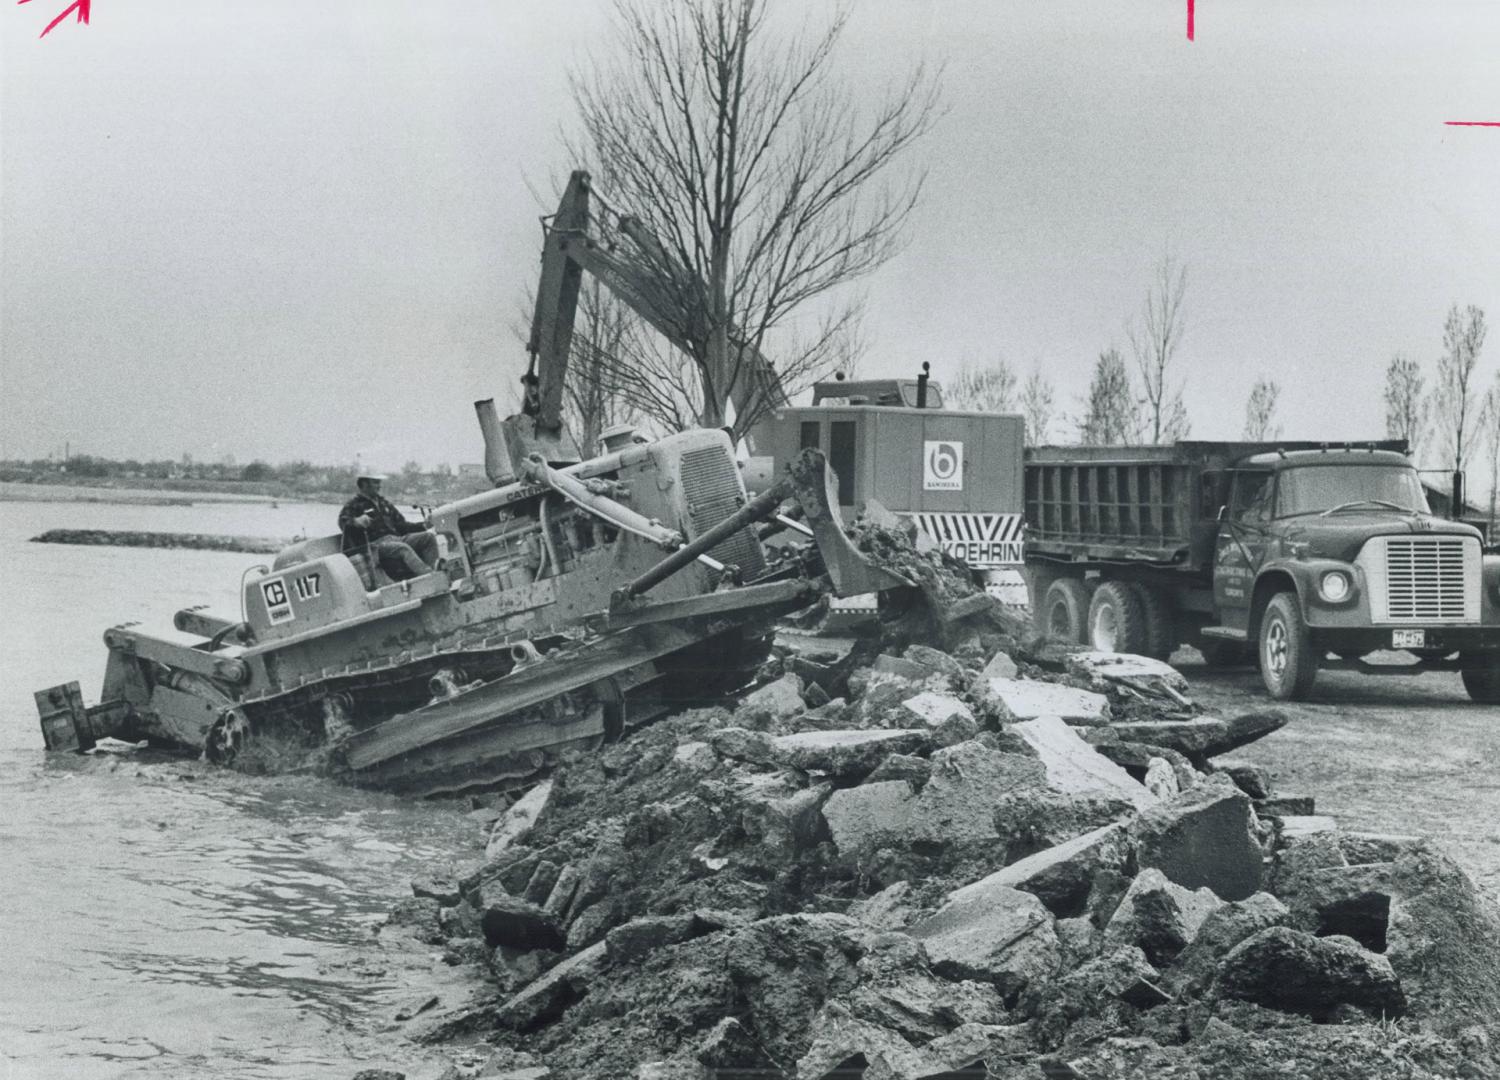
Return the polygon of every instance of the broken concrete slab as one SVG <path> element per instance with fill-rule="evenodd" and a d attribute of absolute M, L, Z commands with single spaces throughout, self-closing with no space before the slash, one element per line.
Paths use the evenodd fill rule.
<path fill-rule="evenodd" d="M 1188 720 L 1146 721 L 1124 721 L 1111 725 L 1123 740 L 1173 749 L 1196 761 L 1201 761 L 1230 752 L 1275 732 L 1285 725 L 1288 719 L 1284 713 L 1274 710 L 1245 714 L 1228 720 L 1208 717 L 1199 717 Z"/>
<path fill-rule="evenodd" d="M 1074 970 L 1065 973 L 1051 983 L 1034 989 L 1026 994 L 1021 1003 L 1022 1010 L 1035 1016 L 1034 1027 L 1043 1047 L 1058 1047 L 1069 1028 L 1085 1019 L 1118 1016 L 1120 1003 L 1128 1004 L 1127 996 L 1139 997 L 1141 985 L 1157 986 L 1161 977 L 1139 948 L 1126 946 L 1092 959 Z M 1048 1075 L 1071 1075 L 1066 1072 Z"/>
<path fill-rule="evenodd" d="M 949 900 L 971 900 L 982 903 L 987 890 L 1002 888 L 1015 889 L 1035 894 L 1053 915 L 1059 918 L 1068 918 L 1082 913 L 1094 880 L 1104 868 L 1124 869 L 1130 855 L 1124 826 L 1116 822 L 1022 859 L 952 893 Z"/>
<path fill-rule="evenodd" d="M 870 897 L 851 903 L 846 913 L 873 929 L 884 931 L 900 930 L 907 925 L 915 911 L 912 884 L 907 881 L 898 881 Z"/>
<path fill-rule="evenodd" d="M 1058 716 L 1045 717 L 1011 724 L 1010 731 L 1024 739 L 1036 752 L 1046 771 L 1047 782 L 1060 791 L 1071 794 L 1100 793 L 1119 796 L 1141 810 L 1157 805 L 1159 800 L 1121 768 L 1103 757 Z"/>
<path fill-rule="evenodd" d="M 1153 966 L 1162 967 L 1171 964 L 1196 935 L 1204 920 L 1224 903 L 1209 888 L 1191 890 L 1170 882 L 1159 869 L 1147 868 L 1141 871 L 1131 883 L 1105 928 L 1102 940 L 1102 950 L 1109 951 L 1132 945 L 1140 948 Z"/>
<path fill-rule="evenodd" d="M 1195 785 L 1202 775 L 1187 756 L 1176 750 L 1170 748 L 1123 740 L 1114 727 L 1078 728 L 1080 735 L 1104 757 L 1125 769 L 1130 775 L 1144 784 L 1146 773 L 1153 758 L 1163 758 L 1172 768 L 1179 791 Z"/>
<path fill-rule="evenodd" d="M 1069 672 L 1082 678 L 1125 683 L 1157 683 L 1168 687 L 1184 695 L 1188 689 L 1187 680 L 1174 667 L 1163 661 L 1135 654 L 1083 651 L 1070 654 L 1066 659 L 1066 667 Z"/>
<path fill-rule="evenodd" d="M 607 956 L 612 963 L 636 963 L 658 949 L 685 941 L 694 935 L 696 921 L 691 913 L 661 916 L 639 916 L 608 931 L 604 938 Z"/>
<path fill-rule="evenodd" d="M 1268 770 L 1251 762 L 1229 758 L 1220 758 L 1212 763 L 1213 770 L 1229 775 L 1246 795 L 1254 799 L 1268 799 L 1272 792 L 1272 777 Z"/>
<path fill-rule="evenodd" d="M 1320 833 L 1335 833 L 1338 828 L 1337 819 L 1324 815 L 1280 815 L 1280 833 L 1284 840 L 1292 840 Z"/>
<path fill-rule="evenodd" d="M 795 674 L 787 673 L 774 681 L 759 688 L 741 699 L 735 711 L 738 716 L 762 714 L 778 719 L 797 715 L 806 709 L 801 692 L 801 681 Z"/>
<path fill-rule="evenodd" d="M 872 679 L 879 676 L 888 676 L 919 683 L 924 682 L 929 676 L 939 673 L 916 661 L 881 653 L 869 667 Z"/>
<path fill-rule="evenodd" d="M 947 653 L 923 644 L 912 644 L 902 654 L 903 659 L 918 664 L 927 669 L 928 673 L 953 678 L 962 678 L 964 671 L 962 665 Z"/>
<path fill-rule="evenodd" d="M 763 731 L 753 730 L 735 726 L 717 729 L 706 734 L 705 738 L 715 753 L 721 757 L 758 765 L 771 765 L 777 763 L 772 737 Z"/>
<path fill-rule="evenodd" d="M 1262 853 L 1253 831 L 1251 802 L 1226 775 L 1211 776 L 1173 801 L 1148 808 L 1131 826 L 1140 867 L 1158 867 L 1171 880 L 1192 890 L 1207 886 L 1225 901 L 1243 899 L 1258 891 L 1262 877 Z"/>
<path fill-rule="evenodd" d="M 1335 838 L 1349 865 L 1394 861 L 1407 852 L 1424 845 L 1426 841 L 1416 835 L 1376 833 L 1340 830 Z"/>
<path fill-rule="evenodd" d="M 902 701 L 902 708 L 911 713 L 924 727 L 939 746 L 950 746 L 973 738 L 978 734 L 979 726 L 969 706 L 960 699 L 949 694 L 927 691 Z"/>
<path fill-rule="evenodd" d="M 1277 897 L 1265 892 L 1258 892 L 1243 900 L 1227 902 L 1208 914 L 1189 943 L 1177 956 L 1169 981 L 1172 986 L 1194 996 L 1202 992 L 1212 980 L 1219 965 L 1230 950 L 1251 936 L 1273 926 L 1287 925 L 1291 917 L 1289 909 Z"/>
<path fill-rule="evenodd" d="M 905 779 L 869 783 L 833 792 L 821 809 L 834 843 L 840 853 L 846 855 L 872 851 L 880 847 L 899 842 L 909 833 L 910 808 L 916 796 L 911 785 Z"/>
<path fill-rule="evenodd" d="M 949 977 L 990 980 L 1008 999 L 1021 991 L 1030 981 L 1050 978 L 1060 961 L 1061 948 L 1053 927 L 1053 917 L 1035 895 L 1005 886 L 993 886 L 980 891 L 956 891 L 932 916 L 913 925 L 907 932 L 925 946 L 935 971 Z"/>
<path fill-rule="evenodd" d="M 1059 684 L 1020 679 L 992 678 L 982 685 L 982 693 L 996 708 L 1003 720 L 1014 722 L 1030 721 L 1043 717 L 1059 718 L 1064 721 L 1085 725 L 1107 723 L 1109 716 L 1108 700 L 1103 695 Z"/>
<path fill-rule="evenodd" d="M 771 751 L 776 761 L 785 766 L 802 770 L 822 772 L 839 777 L 866 776 L 891 754 L 911 754 L 926 747 L 931 742 L 927 731 L 915 729 L 856 729 L 852 730 L 810 731 L 780 736 L 771 740 Z"/>
<path fill-rule="evenodd" d="M 1015 679 L 1019 676 L 1019 669 L 1014 659 L 1008 654 L 1004 652 L 997 652 L 986 663 L 980 674 L 980 679 L 982 683 L 994 678 Z"/>
<path fill-rule="evenodd" d="M 527 835 L 550 800 L 553 788 L 553 780 L 549 778 L 536 785 L 506 810 L 493 826 L 486 845 L 486 859 L 493 859 Z"/>
<path fill-rule="evenodd" d="M 1278 793 L 1269 797 L 1255 800 L 1254 803 L 1257 814 L 1262 817 L 1311 816 L 1315 815 L 1315 799 L 1311 796 Z"/>
<path fill-rule="evenodd" d="M 535 905 L 506 893 L 497 884 L 481 888 L 478 905 L 480 924 L 487 944 L 492 948 L 503 945 L 511 948 L 553 950 L 562 949 L 565 943 L 565 938 L 556 920 Z"/>
<path fill-rule="evenodd" d="M 904 754 L 892 754 L 884 759 L 881 763 L 867 778 L 867 782 L 874 782 L 899 779 L 909 781 L 915 791 L 920 791 L 930 778 L 932 765 L 927 758 Z"/>
<path fill-rule="evenodd" d="M 1352 1005 L 1375 1017 L 1398 1018 L 1406 1012 L 1406 997 L 1389 960 L 1365 950 L 1350 938 L 1318 937 L 1282 926 L 1274 926 L 1256 933 L 1233 948 L 1220 965 L 1214 986 L 1220 996 L 1249 1001 L 1270 1008 L 1309 1015 L 1316 1019 L 1330 1017 L 1340 1005 Z"/>
<path fill-rule="evenodd" d="M 1170 762 L 1164 758 L 1154 756 L 1149 758 L 1143 783 L 1146 788 L 1160 800 L 1167 801 L 1179 794 L 1181 789 L 1177 775 Z"/>
<path fill-rule="evenodd" d="M 507 1028 L 523 1032 L 557 1019 L 570 1004 L 586 994 L 590 982 L 599 975 L 608 962 L 605 941 L 599 941 L 580 952 L 558 963 L 505 1002 L 495 1014 L 496 1021 Z"/>
<path fill-rule="evenodd" d="M 673 753 L 673 763 L 679 767 L 695 773 L 710 773 L 719 765 L 719 757 L 705 741 L 691 741 L 679 745 Z"/>

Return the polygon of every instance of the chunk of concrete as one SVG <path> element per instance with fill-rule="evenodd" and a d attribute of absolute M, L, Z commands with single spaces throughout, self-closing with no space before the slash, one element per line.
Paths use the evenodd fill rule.
<path fill-rule="evenodd" d="M 934 674 L 954 678 L 963 677 L 963 666 L 949 654 L 933 647 L 921 644 L 912 644 L 903 653 L 903 658 L 926 668 L 930 676 Z"/>
<path fill-rule="evenodd" d="M 1194 937 L 1205 919 L 1224 902 L 1206 887 L 1195 891 L 1171 883 L 1159 869 L 1148 868 L 1141 871 L 1131 883 L 1104 930 L 1102 949 L 1109 952 L 1130 945 L 1139 947 L 1154 966 L 1161 967 L 1171 964 Z"/>
<path fill-rule="evenodd" d="M 1280 820 L 1280 833 L 1285 840 L 1296 839 L 1320 833 L 1335 833 L 1338 828 L 1338 821 L 1331 816 L 1321 815 L 1281 815 Z"/>
<path fill-rule="evenodd" d="M 691 913 L 661 916 L 640 916 L 608 931 L 604 938 L 608 958 L 614 964 L 636 963 L 658 949 L 683 942 L 694 936 L 695 920 Z"/>
<path fill-rule="evenodd" d="M 555 950 L 563 948 L 566 940 L 557 922 L 542 909 L 505 892 L 495 884 L 483 887 L 479 900 L 480 924 L 487 944 L 492 948 L 503 945 L 511 948 Z"/>
<path fill-rule="evenodd" d="M 674 764 L 691 772 L 700 773 L 712 772 L 719 764 L 719 757 L 705 741 L 692 741 L 678 745 L 672 757 Z"/>
<path fill-rule="evenodd" d="M 911 785 L 906 780 L 893 780 L 865 784 L 833 792 L 822 808 L 822 813 L 838 852 L 846 855 L 874 850 L 892 843 L 898 843 L 909 834 L 910 808 L 916 797 Z"/>
<path fill-rule="evenodd" d="M 890 754 L 911 754 L 926 747 L 930 740 L 927 731 L 914 729 L 809 731 L 780 736 L 771 740 L 772 753 L 779 764 L 807 771 L 817 771 L 840 777 L 854 777 L 868 775 Z"/>
<path fill-rule="evenodd" d="M 986 697 L 993 702 L 1003 719 L 1016 722 L 1034 720 L 1041 717 L 1054 717 L 1080 724 L 1101 724 L 1107 722 L 1109 716 L 1108 701 L 1103 695 L 1063 685 L 1023 679 L 990 678 L 983 688 Z"/>
<path fill-rule="evenodd" d="M 736 709 L 737 715 L 768 714 L 775 719 L 781 719 L 799 714 L 807 709 L 801 694 L 801 680 L 794 674 L 788 673 L 745 696 Z"/>
<path fill-rule="evenodd" d="M 1278 793 L 1267 798 L 1255 800 L 1254 804 L 1258 815 L 1264 817 L 1315 816 L 1315 798 L 1312 796 Z"/>
<path fill-rule="evenodd" d="M 1057 716 L 1048 716 L 1011 725 L 1010 731 L 1025 740 L 1035 751 L 1045 770 L 1048 783 L 1067 794 L 1099 793 L 1120 796 L 1138 809 L 1145 810 L 1160 803 L 1157 797 L 1136 781 L 1122 768 L 1107 760 Z"/>
<path fill-rule="evenodd" d="M 505 1002 L 496 1013 L 496 1019 L 502 1026 L 523 1032 L 556 1020 L 568 1006 L 585 995 L 593 979 L 597 977 L 607 964 L 606 941 L 600 941 L 554 966 Z"/>
<path fill-rule="evenodd" d="M 903 701 L 902 708 L 911 713 L 924 727 L 939 745 L 948 746 L 971 739 L 978 734 L 979 728 L 972 711 L 966 703 L 951 695 L 927 691 Z"/>
<path fill-rule="evenodd" d="M 1053 926 L 1053 917 L 1035 895 L 1005 886 L 993 886 L 980 891 L 957 891 L 931 916 L 906 931 L 924 945 L 936 971 L 946 977 L 990 980 L 1007 998 L 1019 993 L 1030 981 L 1050 978 L 1060 961 L 1060 945 Z"/>
<path fill-rule="evenodd" d="M 1272 794 L 1272 777 L 1268 770 L 1251 762 L 1229 758 L 1221 758 L 1213 762 L 1213 771 L 1222 772 L 1230 776 L 1244 793 L 1253 799 L 1266 799 Z"/>
<path fill-rule="evenodd" d="M 492 827 L 486 846 L 486 859 L 493 859 L 527 835 L 550 800 L 554 781 L 549 778 L 536 785 L 505 811 Z"/>
<path fill-rule="evenodd" d="M 1320 1019 L 1332 1016 L 1340 1005 L 1351 1005 L 1377 1017 L 1398 1018 L 1406 1012 L 1406 997 L 1388 958 L 1364 951 L 1354 940 L 1341 937 L 1318 937 L 1277 925 L 1254 934 L 1232 949 L 1220 966 L 1214 986 L 1220 996 L 1249 1001 L 1269 1008 L 1304 1014 Z"/>
<path fill-rule="evenodd" d="M 824 837 L 820 809 L 833 787 L 827 781 L 804 787 L 792 772 L 744 774 L 724 790 L 721 809 L 735 820 L 746 837 L 757 840 L 767 848 L 790 855 L 807 849 Z"/>
<path fill-rule="evenodd" d="M 1259 892 L 1243 900 L 1227 902 L 1208 914 L 1187 946 L 1178 954 L 1170 979 L 1172 985 L 1195 997 L 1207 988 L 1224 957 L 1236 946 L 1253 935 L 1273 926 L 1288 925 L 1291 913 L 1282 902 L 1270 893 Z"/>
<path fill-rule="evenodd" d="M 1253 831 L 1250 801 L 1227 776 L 1215 775 L 1171 801 L 1146 809 L 1131 827 L 1140 867 L 1158 867 L 1171 881 L 1190 889 L 1209 887 L 1223 900 L 1243 899 L 1258 891 L 1262 877 L 1262 853 Z"/>
<path fill-rule="evenodd" d="M 735 726 L 710 731 L 705 738 L 715 753 L 724 758 L 759 765 L 772 765 L 776 760 L 772 737 L 764 732 Z"/>
<path fill-rule="evenodd" d="M 911 882 L 900 880 L 868 898 L 852 902 L 846 913 L 873 929 L 886 931 L 903 929 L 910 920 L 915 910 Z"/>
<path fill-rule="evenodd" d="M 1228 753 L 1275 732 L 1289 722 L 1286 714 L 1275 709 L 1241 715 L 1230 719 L 1200 717 L 1183 721 L 1126 721 L 1112 725 L 1123 739 L 1176 750 L 1195 760 L 1202 760 Z"/>
<path fill-rule="evenodd" d="M 1086 1019 L 1119 1017 L 1119 1003 L 1133 997 L 1140 1001 L 1142 987 L 1156 987 L 1161 976 L 1138 948 L 1127 946 L 1096 957 L 1051 982 L 1028 991 L 1020 1004 L 1023 1010 L 1035 1016 L 1035 1030 L 1044 1046 L 1057 1046 L 1070 1027 Z M 1043 1075 L 1086 1076 L 1090 1073 L 1047 1072 Z"/>
<path fill-rule="evenodd" d="M 1108 825 L 1022 859 L 952 893 L 948 899 L 983 903 L 987 892 L 994 889 L 1015 889 L 1035 894 L 1053 915 L 1059 918 L 1073 917 L 1082 912 L 1094 880 L 1103 868 L 1123 869 L 1129 857 L 1126 832 L 1122 823 Z"/>
<path fill-rule="evenodd" d="M 1151 757 L 1148 762 L 1143 783 L 1146 788 L 1160 800 L 1167 801 L 1179 794 L 1181 790 L 1176 772 L 1169 761 L 1161 757 Z"/>
<path fill-rule="evenodd" d="M 1066 660 L 1067 670 L 1081 678 L 1123 682 L 1159 682 L 1182 694 L 1188 690 L 1188 683 L 1178 670 L 1164 661 L 1134 654 L 1085 651 L 1070 654 Z"/>
<path fill-rule="evenodd" d="M 991 657 L 981 672 L 980 679 L 984 682 L 997 678 L 1011 680 L 1016 679 L 1019 673 L 1018 666 L 1015 661 L 1009 654 L 1002 651 Z"/>

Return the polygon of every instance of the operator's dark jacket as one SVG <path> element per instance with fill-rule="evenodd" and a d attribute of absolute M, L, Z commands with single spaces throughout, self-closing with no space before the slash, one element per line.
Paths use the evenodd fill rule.
<path fill-rule="evenodd" d="M 373 495 L 359 492 L 345 504 L 337 518 L 342 535 L 342 546 L 345 551 L 360 551 L 366 544 L 388 536 L 399 536 L 424 531 L 424 525 L 409 522 L 393 504 L 377 493 Z M 367 513 L 372 517 L 368 530 L 363 529 L 353 520 Z"/>

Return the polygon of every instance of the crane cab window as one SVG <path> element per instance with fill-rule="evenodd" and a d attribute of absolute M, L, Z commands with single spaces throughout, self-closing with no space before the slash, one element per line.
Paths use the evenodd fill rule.
<path fill-rule="evenodd" d="M 830 443 L 828 451 L 828 459 L 838 478 L 838 498 L 840 506 L 850 506 L 854 505 L 856 439 L 855 434 L 855 421 L 832 421 L 830 425 Z"/>
<path fill-rule="evenodd" d="M 811 448 L 820 448 L 821 438 L 821 423 L 817 421 L 803 421 L 800 426 L 800 440 L 799 451 Z"/>

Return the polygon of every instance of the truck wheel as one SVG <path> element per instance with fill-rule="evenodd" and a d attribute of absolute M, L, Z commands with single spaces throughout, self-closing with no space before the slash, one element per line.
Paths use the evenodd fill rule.
<path fill-rule="evenodd" d="M 1138 588 L 1129 583 L 1112 581 L 1101 584 L 1095 592 L 1088 608 L 1088 642 L 1094 649 L 1107 652 L 1143 654 L 1149 648 L 1146 610 Z"/>
<path fill-rule="evenodd" d="M 1145 631 L 1146 643 L 1144 655 L 1166 661 L 1177 647 L 1177 632 L 1175 615 L 1163 591 L 1148 585 L 1138 584 L 1134 587 L 1140 599 L 1145 618 Z"/>
<path fill-rule="evenodd" d="M 1034 623 L 1040 633 L 1070 644 L 1082 644 L 1085 640 L 1089 602 L 1088 590 L 1082 581 L 1075 578 L 1058 578 L 1049 584 L 1034 617 Z"/>
<path fill-rule="evenodd" d="M 1309 633 L 1300 611 L 1296 593 L 1280 592 L 1273 596 L 1262 615 L 1259 638 L 1259 654 L 1263 682 L 1272 696 L 1280 700 L 1300 700 L 1306 697 L 1318 674 L 1319 659 L 1312 647 Z"/>
<path fill-rule="evenodd" d="M 1463 684 L 1472 701 L 1487 704 L 1500 704 L 1500 658 L 1490 656 L 1481 658 L 1464 657 L 1463 660 L 1478 659 L 1482 666 L 1462 669 L 1461 674 Z"/>

